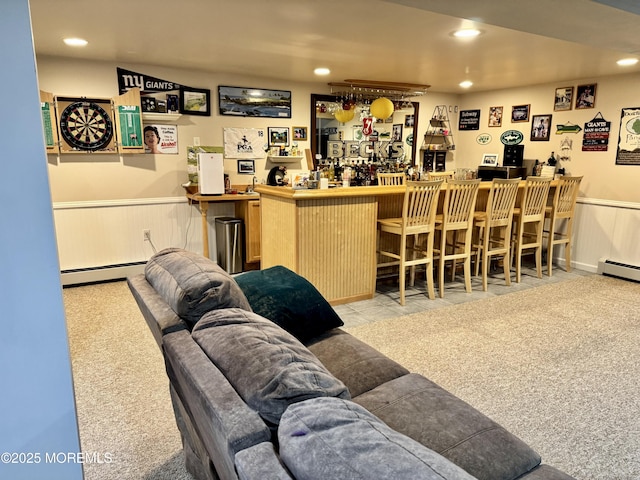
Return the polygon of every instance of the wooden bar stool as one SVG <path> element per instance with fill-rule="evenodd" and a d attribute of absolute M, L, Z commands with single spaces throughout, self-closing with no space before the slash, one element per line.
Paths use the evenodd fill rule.
<path fill-rule="evenodd" d="M 427 174 L 428 181 L 441 179 L 445 180 L 452 179 L 454 178 L 454 172 L 452 171 L 447 171 L 443 172 L 428 172 Z"/>
<path fill-rule="evenodd" d="M 474 247 L 477 255 L 475 274 L 478 275 L 479 265 L 482 264 L 482 279 L 483 291 L 487 291 L 488 283 L 488 269 L 491 257 L 496 256 L 502 256 L 506 286 L 511 286 L 510 273 L 510 258 L 511 237 L 514 209 L 518 193 L 520 178 L 514 179 L 493 179 L 487 200 L 486 211 L 474 213 L 474 226 L 478 227 L 478 242 Z"/>
<path fill-rule="evenodd" d="M 406 177 L 404 173 L 378 173 L 377 176 L 378 180 L 378 184 L 382 186 L 390 186 L 405 185 Z"/>
<path fill-rule="evenodd" d="M 516 283 L 520 283 L 521 277 L 521 260 L 523 251 L 534 249 L 537 277 L 542 279 L 542 270 L 541 265 L 543 232 L 546 208 L 552 177 L 540 177 L 528 176 L 526 181 L 519 207 L 514 208 L 514 221 L 515 229 L 513 240 L 512 256 L 515 256 Z"/>
<path fill-rule="evenodd" d="M 442 184 L 442 180 L 431 182 L 408 182 L 405 193 L 402 214 L 401 218 L 378 219 L 378 236 L 386 233 L 400 236 L 399 251 L 381 249 L 377 252 L 384 257 L 390 257 L 392 261 L 379 264 L 381 266 L 399 265 L 400 304 L 405 305 L 405 282 L 406 268 L 411 267 L 410 285 L 414 285 L 415 265 L 426 265 L 427 290 L 430 300 L 435 298 L 433 279 L 433 252 L 435 215 Z"/>
<path fill-rule="evenodd" d="M 574 177 L 564 176 L 559 179 L 554 195 L 552 205 L 547 207 L 545 212 L 546 216 L 549 220 L 549 229 L 543 232 L 547 237 L 547 258 L 548 276 L 552 276 L 553 250 L 555 245 L 565 245 L 565 267 L 568 272 L 571 270 L 571 258 L 572 228 L 576 202 L 580 183 L 583 177 Z M 565 229 L 559 230 L 559 223 L 565 223 Z"/>
<path fill-rule="evenodd" d="M 439 292 L 440 298 L 444 298 L 444 268 L 447 261 L 453 261 L 453 273 L 455 277 L 455 263 L 458 259 L 464 261 L 465 290 L 471 294 L 471 270 L 470 266 L 473 224 L 473 217 L 480 180 L 475 180 L 448 180 L 443 207 L 443 213 L 436 216 L 436 228 L 440 233 L 439 247 L 436 251 L 439 262 Z M 447 241 L 451 234 L 451 243 Z M 463 238 L 461 242 L 458 237 Z"/>

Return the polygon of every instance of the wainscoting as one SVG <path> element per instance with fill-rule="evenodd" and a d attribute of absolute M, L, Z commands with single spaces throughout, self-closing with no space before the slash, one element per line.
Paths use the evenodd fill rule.
<path fill-rule="evenodd" d="M 121 278 L 142 270 L 145 263 L 154 252 L 169 247 L 179 247 L 196 252 L 202 252 L 201 216 L 197 207 L 189 204 L 184 197 L 130 200 L 57 203 L 53 205 L 61 273 L 63 285 L 67 285 Z M 640 242 L 636 241 L 640 229 L 640 204 L 580 198 L 576 207 L 576 218 L 574 224 L 576 239 L 572 255 L 572 265 L 585 271 L 596 272 L 599 260 L 603 258 L 627 264 L 640 266 Z M 208 215 L 210 252 L 216 252 L 214 219 L 219 216 L 235 216 L 233 202 L 224 202 L 217 204 L 211 204 Z M 564 248 L 557 248 L 557 262 L 564 264 Z M 143 230 L 150 230 L 151 242 L 144 240 Z"/>
<path fill-rule="evenodd" d="M 145 262 L 157 251 L 170 247 L 178 247 L 202 253 L 201 215 L 197 207 L 189 204 L 184 197 L 130 200 L 54 203 L 53 208 L 63 286 L 125 277 L 142 270 Z M 210 252 L 216 252 L 214 219 L 219 216 L 235 216 L 233 201 L 217 204 L 211 204 L 208 212 Z M 150 231 L 150 242 L 144 239 L 144 230 Z"/>

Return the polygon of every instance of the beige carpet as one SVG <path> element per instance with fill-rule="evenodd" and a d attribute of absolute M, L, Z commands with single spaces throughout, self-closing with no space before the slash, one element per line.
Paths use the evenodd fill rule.
<path fill-rule="evenodd" d="M 640 478 L 640 326 L 640 284 L 595 275 L 492 298 L 346 329 L 416 373 L 421 373 L 468 402 L 523 439 L 542 455 L 544 461 L 580 479 L 589 480 L 635 480 Z"/>
<path fill-rule="evenodd" d="M 347 329 L 417 373 L 424 374 L 489 415 L 535 448 L 547 462 L 583 480 L 635 480 L 640 478 L 640 403 L 637 382 L 640 372 L 640 284 L 598 276 L 589 276 L 537 288 Z M 64 289 L 82 451 L 112 454 L 112 463 L 85 465 L 86 480 L 129 479 L 162 480 L 192 480 L 183 467 L 180 440 L 169 399 L 168 383 L 161 354 L 124 281 Z"/>
<path fill-rule="evenodd" d="M 184 467 L 181 443 L 170 400 L 168 382 L 161 353 L 124 281 L 64 289 L 64 291 L 81 445 L 82 451 L 99 453 L 104 457 L 109 452 L 112 462 L 85 464 L 85 480 L 125 480 L 134 479 L 157 480 L 193 480 Z"/>

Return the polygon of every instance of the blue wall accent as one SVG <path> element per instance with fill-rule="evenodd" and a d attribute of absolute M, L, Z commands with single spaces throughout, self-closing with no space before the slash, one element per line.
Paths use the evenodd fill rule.
<path fill-rule="evenodd" d="M 2 275 L 0 290 L 0 380 L 2 384 L 0 400 L 0 478 L 16 480 L 26 479 L 69 480 L 83 479 L 82 464 L 76 461 L 57 463 L 47 463 L 47 454 L 80 451 L 69 351 L 63 304 L 42 124 L 28 0 L 2 0 L 0 6 L 0 58 L 0 168 L 3 172 L 0 190 L 0 263 Z M 16 454 L 8 458 L 4 452 Z"/>

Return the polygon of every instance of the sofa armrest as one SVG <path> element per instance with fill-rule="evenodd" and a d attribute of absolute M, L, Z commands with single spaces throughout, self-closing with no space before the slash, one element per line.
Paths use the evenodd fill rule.
<path fill-rule="evenodd" d="M 161 348 L 163 336 L 169 333 L 188 328 L 182 320 L 147 281 L 144 274 L 140 274 L 127 278 L 127 284 L 144 318 L 153 334 L 156 341 Z"/>
<path fill-rule="evenodd" d="M 268 442 L 264 442 L 241 451 L 236 454 L 235 460 L 237 473 L 240 480 L 294 480 L 287 470 L 281 463 L 272 443 Z"/>
<path fill-rule="evenodd" d="M 187 329 L 164 335 L 163 346 L 168 376 L 204 446 L 220 478 L 224 480 L 237 478 L 234 465 L 235 454 L 239 451 L 259 443 L 271 441 L 271 432 L 256 412 L 248 407 L 222 374 L 193 340 Z"/>

